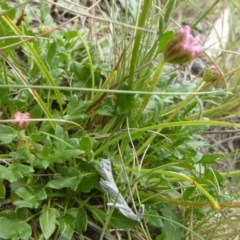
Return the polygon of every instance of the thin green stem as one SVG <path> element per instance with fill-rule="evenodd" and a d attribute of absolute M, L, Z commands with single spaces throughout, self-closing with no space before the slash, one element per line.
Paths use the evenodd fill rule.
<path fill-rule="evenodd" d="M 240 170 L 234 170 L 236 171 L 222 172 L 221 171 L 221 175 L 224 177 L 239 177 L 240 175 Z"/>
<path fill-rule="evenodd" d="M 194 180 L 187 176 L 181 173 L 174 172 L 170 171 L 167 171 L 159 169 L 141 169 L 140 171 L 143 173 L 153 173 L 155 174 L 169 176 L 174 177 L 182 181 L 185 181 L 191 184 L 196 186 L 196 188 L 206 196 L 211 203 L 214 208 L 218 210 L 222 209 L 221 208 L 219 205 L 211 195 L 212 194 L 209 194 L 207 190 L 204 188 L 198 183 Z M 129 171 L 133 171 L 134 172 L 139 171 L 139 169 L 131 168 L 126 169 Z"/>
<path fill-rule="evenodd" d="M 24 140 L 24 143 L 26 150 L 29 162 L 30 165 L 33 170 L 34 168 L 34 164 L 32 155 L 30 151 L 28 139 L 26 137 Z M 33 181 L 33 173 L 31 173 L 26 184 L 27 185 L 31 185 Z"/>
<path fill-rule="evenodd" d="M 139 58 L 140 47 L 142 36 L 142 31 L 138 29 L 136 33 L 132 55 L 129 73 L 129 89 L 132 90 L 133 88 L 133 83 L 135 71 Z M 148 14 L 152 3 L 152 0 L 147 0 L 149 1 L 144 1 L 143 8 L 142 6 L 142 11 L 139 17 L 138 22 L 138 27 L 143 28 L 144 28 L 147 21 Z"/>
<path fill-rule="evenodd" d="M 209 8 L 204 12 L 203 13 L 192 25 L 193 30 L 195 27 L 196 29 L 196 27 L 202 20 L 206 18 L 207 14 L 213 9 L 214 9 L 214 8 L 218 3 L 220 0 L 216 0 L 211 6 L 210 8 Z"/>
<path fill-rule="evenodd" d="M 179 199 L 170 198 L 161 196 L 160 194 L 154 194 L 148 195 L 150 194 L 145 192 L 147 191 L 141 191 L 140 194 L 143 200 L 142 199 L 142 204 L 147 203 L 156 204 L 163 203 L 167 203 L 169 204 L 182 206 L 189 207 L 189 206 L 194 207 L 207 207 L 212 206 L 211 202 L 207 202 L 205 201 L 203 202 L 187 201 Z M 221 202 L 217 203 L 219 204 L 221 208 L 239 208 L 240 206 L 240 202 Z"/>
<path fill-rule="evenodd" d="M 148 92 L 154 92 L 154 91 L 159 80 L 160 75 L 161 75 L 162 70 L 165 64 L 166 63 L 164 59 L 162 59 L 159 64 L 156 70 Z M 144 110 L 149 102 L 149 101 L 151 97 L 151 95 L 146 95 L 144 99 L 140 109 L 137 113 L 134 119 L 136 121 L 138 121 L 140 118 Z"/>
<path fill-rule="evenodd" d="M 89 63 L 90 67 L 91 79 L 92 84 L 91 88 L 94 89 L 95 87 L 95 78 L 92 59 L 89 49 L 89 48 L 87 44 L 83 38 L 80 33 L 78 35 L 79 37 L 83 43 L 84 47 L 85 47 L 88 58 Z M 94 93 L 92 90 L 91 95 L 91 99 L 92 101 L 94 97 Z"/>
<path fill-rule="evenodd" d="M 53 86 L 33 85 L 23 85 L 19 84 L 13 85 L 8 85 L 4 84 L 0 86 L 2 87 L 0 88 L 8 88 L 25 89 L 29 88 L 34 89 L 49 89 L 47 90 L 53 89 L 57 89 L 63 91 L 76 91 L 81 92 L 79 91 L 86 92 L 92 92 L 90 91 L 97 92 L 105 93 L 128 94 L 134 94 L 153 95 L 160 95 L 164 96 L 175 95 L 204 95 L 212 93 L 221 93 L 226 92 L 222 90 L 210 91 L 195 93 L 172 92 L 162 92 L 158 91 L 154 92 L 144 91 L 135 91 L 111 89 L 106 89 L 100 88 L 96 89 L 88 88 L 76 87 L 72 87 L 66 86 L 68 87 L 60 86 Z"/>
<path fill-rule="evenodd" d="M 142 128 L 138 129 L 134 129 L 130 131 L 130 133 L 132 137 L 142 132 L 147 132 L 153 130 L 157 132 L 156 134 L 151 133 L 150 138 L 144 142 L 141 146 L 137 151 L 137 154 L 140 155 L 145 150 L 147 146 L 154 138 L 151 137 L 152 136 L 157 136 L 161 129 L 165 128 L 181 126 L 209 126 L 220 126 L 231 127 L 240 128 L 240 124 L 239 124 L 228 122 L 216 121 L 196 120 L 194 121 L 183 121 L 177 122 L 163 123 Z M 126 130 L 126 132 L 114 138 L 107 141 L 98 148 L 95 153 L 96 156 L 106 149 L 108 147 L 115 144 L 119 141 L 127 137 L 129 133 Z"/>
<path fill-rule="evenodd" d="M 48 70 L 46 66 L 42 60 L 40 56 L 34 48 L 31 43 L 27 42 L 25 42 L 25 44 L 31 53 L 35 62 L 38 66 L 42 73 L 45 77 L 49 84 L 53 86 L 56 86 L 56 84 L 52 76 Z M 10 26 L 13 31 L 21 37 L 23 35 L 19 28 L 18 28 L 8 16 L 4 15 L 0 17 Z M 62 100 L 59 92 L 56 88 L 56 90 L 54 90 L 60 109 L 61 114 L 63 114 Z"/>
<path fill-rule="evenodd" d="M 203 116 L 209 116 L 209 117 L 214 115 L 216 113 L 222 115 L 220 116 L 228 114 L 230 110 L 235 109 L 239 104 L 240 99 L 238 98 L 234 100 L 218 106 L 212 108 L 208 110 L 203 111 Z M 191 119 L 194 119 L 199 114 L 197 113 L 191 115 L 187 118 Z M 224 114 L 221 114 L 222 110 Z"/>

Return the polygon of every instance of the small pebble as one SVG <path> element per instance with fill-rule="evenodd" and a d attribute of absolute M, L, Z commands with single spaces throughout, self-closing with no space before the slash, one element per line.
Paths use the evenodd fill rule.
<path fill-rule="evenodd" d="M 195 75 L 202 76 L 203 72 L 203 71 L 206 67 L 206 66 L 202 59 L 201 58 L 197 58 L 193 60 L 191 67 L 191 73 Z"/>

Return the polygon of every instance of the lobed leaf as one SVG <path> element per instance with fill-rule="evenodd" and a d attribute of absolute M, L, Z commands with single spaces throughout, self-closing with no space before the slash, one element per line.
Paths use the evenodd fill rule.
<path fill-rule="evenodd" d="M 59 213 L 57 209 L 53 208 L 48 208 L 48 206 L 46 205 L 44 205 L 41 216 L 39 218 L 40 226 L 42 230 L 43 234 L 45 238 L 46 239 L 50 239 L 51 236 L 55 230 L 56 229 L 57 219 L 59 217 Z"/>
<path fill-rule="evenodd" d="M 16 194 L 21 198 L 23 199 L 14 201 L 14 205 L 20 208 L 25 208 L 23 207 L 30 208 L 36 208 L 41 204 L 43 200 L 47 198 L 47 194 L 46 193 L 45 188 L 38 186 L 25 186 L 27 187 L 22 187 L 16 190 L 15 193 Z"/>
<path fill-rule="evenodd" d="M 25 220 L 23 221 L 19 219 L 18 218 L 15 212 L 7 212 L 9 213 L 5 216 L 0 216 L 0 238 L 3 239 L 13 239 L 11 240 L 18 239 L 27 240 L 31 237 L 32 233 L 32 231 L 31 227 Z"/>
<path fill-rule="evenodd" d="M 9 181 L 12 182 L 17 181 L 17 180 L 22 178 L 27 175 L 34 172 L 34 170 L 29 166 L 21 164 L 12 164 L 8 167 L 7 167 L 0 165 L 0 179 L 4 179 Z"/>
<path fill-rule="evenodd" d="M 60 174 L 56 175 L 53 180 L 52 180 L 46 185 L 47 187 L 57 189 L 68 188 L 72 189 L 75 192 L 82 179 L 80 171 L 77 170 L 77 169 L 65 167 L 64 166 L 62 167 L 58 167 L 58 172 L 59 170 Z"/>

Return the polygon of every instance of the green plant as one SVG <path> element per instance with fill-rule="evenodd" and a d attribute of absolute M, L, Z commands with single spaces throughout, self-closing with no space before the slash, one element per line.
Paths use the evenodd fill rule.
<path fill-rule="evenodd" d="M 240 129 L 240 124 L 226 121 L 221 121 L 220 117 L 229 116 L 238 105 L 238 88 L 234 88 L 238 83 L 238 66 L 233 70 L 223 68 L 225 59 L 214 64 L 226 71 L 211 82 L 198 78 L 195 82 L 175 83 L 177 72 L 185 66 L 169 64 L 165 50 L 172 47 L 171 42 L 177 34 L 168 26 L 175 13 L 185 1 L 178 2 L 171 0 L 159 6 L 153 1 L 144 1 L 143 11 L 138 11 L 136 18 L 125 13 L 125 23 L 105 18 L 103 22 L 93 22 L 100 17 L 91 15 L 93 23 L 92 32 L 84 28 L 77 30 L 79 16 L 75 16 L 67 22 L 75 22 L 69 31 L 63 25 L 54 27 L 54 19 L 51 12 L 51 8 L 45 1 L 41 1 L 39 23 L 49 23 L 52 27 L 44 32 L 40 30 L 34 33 L 29 22 L 35 9 L 27 10 L 28 2 L 11 7 L 5 2 L 0 4 L 3 11 L 0 16 L 0 35 L 4 36 L 0 42 L 0 84 L 0 105 L 2 118 L 0 122 L 0 199 L 2 203 L 0 215 L 0 239 L 57 239 L 61 236 L 65 239 L 82 239 L 86 236 L 95 239 L 113 238 L 114 233 L 124 239 L 218 239 L 221 231 L 230 238 L 238 235 L 238 220 L 225 209 L 240 207 L 237 195 L 224 190 L 228 177 L 239 176 L 239 171 L 222 172 L 211 167 L 225 156 L 211 149 L 211 144 L 206 141 L 203 134 L 209 131 L 211 126 Z M 201 12 L 199 18 L 195 18 L 193 26 L 198 26 L 214 9 L 218 1 L 214 1 L 213 5 Z M 223 78 L 230 81 L 230 87 L 226 90 Z M 91 37 L 94 29 L 99 29 L 97 38 Z M 70 13 L 76 13 L 65 5 L 65 9 Z M 20 13 L 23 19 L 14 20 Z M 176 59 L 171 59 L 171 63 L 177 64 Z M 23 12 L 21 8 L 25 8 L 26 17 Z M 94 232 L 94 236 L 90 236 L 90 231 Z M 161 11 L 156 13 L 158 6 Z"/>

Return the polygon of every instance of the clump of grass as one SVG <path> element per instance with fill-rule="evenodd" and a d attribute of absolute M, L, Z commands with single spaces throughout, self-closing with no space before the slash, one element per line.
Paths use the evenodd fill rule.
<path fill-rule="evenodd" d="M 87 17 L 92 23 L 92 29 L 77 29 L 80 23 L 79 16 L 73 16 L 67 23 L 73 22 L 72 27 L 64 28 L 66 22 L 56 27 L 50 5 L 41 0 L 39 20 L 40 28 L 33 31 L 29 22 L 35 11 L 28 3 L 10 6 L 6 3 L 0 3 L 3 10 L 0 17 L 2 40 L 0 44 L 1 65 L 0 70 L 1 93 L 0 98 L 1 115 L 0 126 L 0 199 L 2 203 L 0 215 L 0 239 L 83 239 L 87 237 L 93 239 L 217 239 L 237 237 L 238 218 L 233 210 L 239 207 L 238 195 L 225 190 L 228 177 L 239 176 L 239 171 L 224 172 L 211 168 L 214 164 L 225 157 L 221 152 L 212 151 L 203 134 L 208 132 L 211 126 L 240 129 L 240 124 L 229 121 L 222 121 L 218 118 L 238 115 L 235 110 L 238 105 L 238 66 L 233 65 L 225 68 L 227 58 L 238 59 L 237 55 L 224 53 L 212 63 L 225 71 L 210 82 L 206 82 L 197 76 L 193 82 L 187 80 L 182 84 L 176 83 L 177 72 L 188 69 L 189 63 L 169 65 L 163 57 L 163 53 L 173 36 L 172 19 L 185 3 L 171 0 L 162 5 L 151 1 L 144 1 L 143 6 L 139 6 L 137 15 L 132 11 L 126 11 L 122 21 L 90 14 L 87 9 L 76 11 L 64 6 L 70 15 L 81 13 L 81 17 Z M 191 25 L 196 27 L 209 17 L 213 8 L 216 15 L 218 0 L 199 13 L 199 17 L 194 17 Z M 232 34 L 228 43 L 232 51 L 236 51 Z M 42 23 L 48 23 L 53 26 L 45 31 Z M 22 117 L 12 117 L 17 111 Z M 197 3 L 191 6 L 201 10 Z M 234 3 L 229 4 L 229 8 L 233 7 Z"/>

